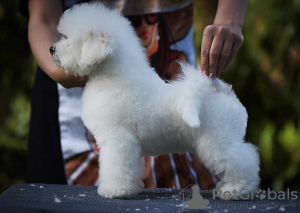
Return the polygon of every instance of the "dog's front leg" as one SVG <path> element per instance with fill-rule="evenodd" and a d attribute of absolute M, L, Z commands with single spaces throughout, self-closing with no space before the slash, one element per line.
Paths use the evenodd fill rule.
<path fill-rule="evenodd" d="M 101 151 L 99 161 L 99 181 L 98 194 L 103 197 L 112 198 L 131 198 L 136 196 L 140 192 L 141 192 L 144 186 L 143 182 L 141 180 L 144 174 L 144 167 L 143 162 L 141 159 L 141 148 L 138 141 L 135 141 L 131 135 L 124 135 L 126 136 L 112 138 L 111 140 L 107 141 L 107 143 L 101 147 Z"/>

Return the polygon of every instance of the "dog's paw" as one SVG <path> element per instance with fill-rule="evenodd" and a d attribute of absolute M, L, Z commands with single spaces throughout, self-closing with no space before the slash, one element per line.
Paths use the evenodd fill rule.
<path fill-rule="evenodd" d="M 113 190 L 106 190 L 100 189 L 102 190 L 98 190 L 98 194 L 103 197 L 112 199 L 117 198 L 132 198 L 136 196 L 138 194 L 136 193 L 132 193 L 134 192 L 125 189 Z"/>
<path fill-rule="evenodd" d="M 140 188 L 145 188 L 145 185 L 143 181 L 141 180 L 137 182 L 139 183 L 138 184 Z"/>
<path fill-rule="evenodd" d="M 224 184 L 225 183 L 221 180 L 217 183 L 216 188 L 216 189 L 220 189 Z"/>
<path fill-rule="evenodd" d="M 223 200 L 247 200 L 251 199 L 251 195 L 256 193 L 256 187 L 243 183 L 239 183 L 223 182 L 221 181 L 217 184 L 216 189 L 222 191 L 219 193 L 222 193 L 218 197 Z"/>
<path fill-rule="evenodd" d="M 125 187 L 113 187 L 105 186 L 103 187 L 99 186 L 98 189 L 98 194 L 103 197 L 112 199 L 115 198 L 133 198 L 137 196 L 137 194 L 143 190 L 143 188 L 139 186 L 127 188 Z"/>

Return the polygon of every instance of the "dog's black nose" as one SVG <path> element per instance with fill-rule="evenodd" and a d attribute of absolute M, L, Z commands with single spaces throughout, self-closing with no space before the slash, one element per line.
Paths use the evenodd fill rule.
<path fill-rule="evenodd" d="M 55 50 L 55 49 L 52 45 L 49 49 L 51 55 L 53 55 L 53 54 Z"/>

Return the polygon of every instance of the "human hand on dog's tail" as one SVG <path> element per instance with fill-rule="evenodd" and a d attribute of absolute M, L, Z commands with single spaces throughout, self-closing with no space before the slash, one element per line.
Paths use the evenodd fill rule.
<path fill-rule="evenodd" d="M 225 71 L 231 62 L 241 46 L 243 42 L 242 28 L 246 11 L 247 5 L 248 0 L 219 0 L 218 8 L 216 16 L 213 25 L 206 26 L 203 33 L 201 52 L 201 70 L 211 79 L 218 77 Z"/>

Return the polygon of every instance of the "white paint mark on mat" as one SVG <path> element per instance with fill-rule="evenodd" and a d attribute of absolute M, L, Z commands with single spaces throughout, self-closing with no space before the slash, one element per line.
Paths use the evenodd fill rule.
<path fill-rule="evenodd" d="M 35 184 L 31 184 L 30 186 L 37 186 Z"/>
<path fill-rule="evenodd" d="M 87 195 L 85 194 L 80 194 L 77 196 L 84 197 Z"/>
<path fill-rule="evenodd" d="M 285 208 L 282 206 L 280 206 L 279 211 L 285 211 Z"/>
<path fill-rule="evenodd" d="M 58 198 L 56 197 L 58 196 L 54 195 L 54 199 L 55 203 L 61 203 L 62 201 Z"/>
<path fill-rule="evenodd" d="M 179 195 L 173 195 L 170 197 L 177 200 L 181 197 Z"/>
<path fill-rule="evenodd" d="M 266 209 L 267 211 L 273 209 L 277 208 L 275 207 L 267 207 Z"/>
<path fill-rule="evenodd" d="M 45 188 L 43 186 L 39 186 L 39 188 Z"/>
<path fill-rule="evenodd" d="M 188 202 L 188 201 L 185 202 L 175 206 L 176 207 L 187 207 L 188 205 L 187 206 Z"/>
<path fill-rule="evenodd" d="M 135 211 L 141 211 L 141 209 L 137 208 L 136 207 Z"/>

